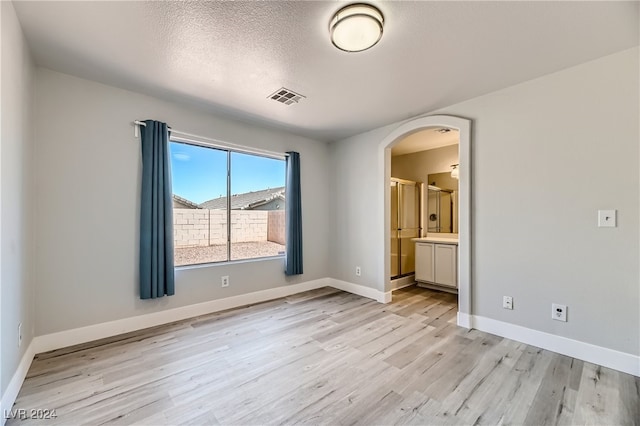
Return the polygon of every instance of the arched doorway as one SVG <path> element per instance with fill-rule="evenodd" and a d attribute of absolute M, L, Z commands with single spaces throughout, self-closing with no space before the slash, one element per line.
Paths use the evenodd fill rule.
<path fill-rule="evenodd" d="M 382 197 L 384 213 L 384 239 L 378 260 L 384 264 L 384 275 L 381 280 L 384 284 L 384 292 L 391 292 L 390 271 L 390 207 L 388 202 L 390 195 L 391 163 L 391 149 L 400 139 L 425 128 L 441 126 L 459 130 L 459 205 L 458 286 L 458 325 L 469 328 L 470 324 L 471 304 L 471 160 L 471 121 L 460 117 L 441 115 L 433 115 L 414 119 L 402 124 L 381 141 L 378 148 L 379 156 L 378 172 L 379 182 L 379 190 L 384 192 Z"/>

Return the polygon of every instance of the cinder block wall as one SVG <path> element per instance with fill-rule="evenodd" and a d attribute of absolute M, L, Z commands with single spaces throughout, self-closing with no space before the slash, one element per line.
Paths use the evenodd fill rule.
<path fill-rule="evenodd" d="M 267 241 L 267 235 L 268 211 L 260 211 L 252 210 L 248 211 L 242 210 L 231 210 L 231 242 Z"/>
<path fill-rule="evenodd" d="M 268 211 L 268 219 L 267 240 L 273 242 L 284 245 L 285 243 L 285 214 L 284 210 L 274 210 L 272 211 Z"/>
<path fill-rule="evenodd" d="M 194 209 L 174 209 L 174 241 L 175 247 L 184 247 L 205 246 L 221 244 L 225 244 L 227 240 L 227 234 L 226 211 L 222 210 Z M 267 241 L 268 235 L 268 221 L 269 211 L 241 210 L 233 210 L 231 214 L 231 242 Z"/>

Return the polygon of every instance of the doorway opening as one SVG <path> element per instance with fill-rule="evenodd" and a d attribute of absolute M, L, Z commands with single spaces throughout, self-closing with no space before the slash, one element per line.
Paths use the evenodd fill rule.
<path fill-rule="evenodd" d="M 391 211 L 391 282 L 393 290 L 412 284 L 417 281 L 429 282 L 424 277 L 416 276 L 416 269 L 426 265 L 424 257 L 426 253 L 417 242 L 428 235 L 440 238 L 448 237 L 448 243 L 457 243 L 458 229 L 458 198 L 459 190 L 456 170 L 459 163 L 459 131 L 445 127 L 430 127 L 400 138 L 391 149 L 390 207 Z M 457 293 L 457 286 L 449 284 L 450 278 L 443 287 L 434 286 L 434 288 Z M 450 274 L 455 274 L 455 259 L 451 259 Z M 440 268 L 439 279 L 446 270 Z M 435 266 L 434 262 L 429 262 L 428 267 Z M 433 282 L 445 284 L 441 279 Z M 416 258 L 416 252 L 423 255 Z"/>
<path fill-rule="evenodd" d="M 471 124 L 470 120 L 452 116 L 438 115 L 414 119 L 401 125 L 383 140 L 379 145 L 380 170 L 381 186 L 384 190 L 384 236 L 383 249 L 380 258 L 385 266 L 383 279 L 385 292 L 391 292 L 399 283 L 392 281 L 392 239 L 394 235 L 391 203 L 392 187 L 391 159 L 393 147 L 397 145 L 404 139 L 425 130 L 432 129 L 450 129 L 458 132 L 458 162 L 447 166 L 455 166 L 455 174 L 458 178 L 458 187 L 455 208 L 458 212 L 455 216 L 450 212 L 446 213 L 451 219 L 451 224 L 447 224 L 447 229 L 453 230 L 453 223 L 457 224 L 457 258 L 455 263 L 458 295 L 458 325 L 469 328 L 471 311 L 471 271 L 470 267 L 471 251 L 471 222 L 470 218 L 471 184 L 471 157 L 470 138 Z M 425 187 L 421 201 L 421 236 L 433 236 L 433 232 L 428 232 L 425 216 L 428 193 Z M 437 195 L 435 191 L 443 189 L 433 184 L 434 196 L 443 197 L 442 190 Z M 395 234 L 399 242 L 401 234 L 396 227 Z M 395 250 L 398 256 L 402 256 L 402 248 Z M 405 253 L 412 248 L 405 243 Z M 424 186 L 424 179 L 417 179 L 413 182 L 422 182 Z M 445 220 L 440 220 L 441 230 Z M 440 237 L 445 237 L 444 233 Z"/>

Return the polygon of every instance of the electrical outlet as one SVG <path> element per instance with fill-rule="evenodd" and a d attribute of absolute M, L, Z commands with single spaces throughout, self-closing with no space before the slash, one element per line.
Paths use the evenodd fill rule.
<path fill-rule="evenodd" d="M 355 270 L 356 276 L 361 276 L 361 268 L 360 266 L 356 266 Z"/>
<path fill-rule="evenodd" d="M 565 322 L 567 321 L 567 305 L 555 304 L 556 303 L 552 304 L 552 319 Z"/>
<path fill-rule="evenodd" d="M 510 296 L 503 296 L 503 308 L 506 309 L 512 310 L 513 308 L 513 298 Z"/>
<path fill-rule="evenodd" d="M 222 276 L 221 279 L 221 287 L 229 287 L 229 276 Z"/>
<path fill-rule="evenodd" d="M 22 333 L 21 329 L 22 327 L 22 323 L 19 323 L 18 328 L 18 347 L 20 347 L 22 342 Z"/>

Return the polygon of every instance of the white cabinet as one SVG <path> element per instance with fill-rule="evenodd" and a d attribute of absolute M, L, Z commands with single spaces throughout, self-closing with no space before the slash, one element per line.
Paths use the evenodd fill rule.
<path fill-rule="evenodd" d="M 457 246 L 450 244 L 435 244 L 435 283 L 445 286 L 452 287 L 457 287 L 456 270 L 457 262 Z"/>
<path fill-rule="evenodd" d="M 434 262 L 435 258 L 434 245 L 433 243 L 416 243 L 415 256 L 415 278 L 417 281 L 434 282 L 435 278 L 435 273 Z"/>
<path fill-rule="evenodd" d="M 457 288 L 457 245 L 453 244 L 443 244 L 424 242 L 416 242 L 416 258 L 415 277 L 416 281 L 439 285 L 449 287 Z"/>

